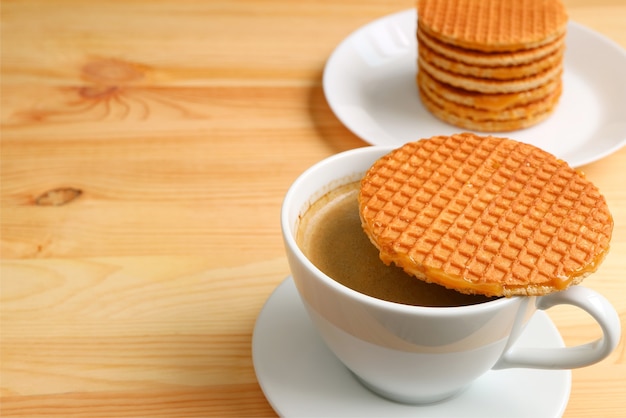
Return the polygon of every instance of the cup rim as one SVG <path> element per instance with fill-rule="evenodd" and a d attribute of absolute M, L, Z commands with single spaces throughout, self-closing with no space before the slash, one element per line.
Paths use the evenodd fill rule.
<path fill-rule="evenodd" d="M 444 316 L 450 316 L 471 311 L 475 313 L 501 309 L 503 305 L 516 302 L 521 296 L 502 297 L 489 301 L 476 304 L 450 307 L 433 307 L 403 304 L 379 299 L 362 293 L 348 287 L 334 280 L 314 265 L 306 256 L 297 244 L 293 232 L 296 226 L 289 223 L 289 210 L 293 203 L 294 196 L 305 181 L 325 167 L 350 158 L 355 158 L 363 154 L 377 154 L 381 157 L 396 148 L 391 146 L 383 146 L 373 145 L 344 151 L 325 158 L 312 165 L 298 176 L 291 185 L 284 197 L 281 209 L 281 229 L 285 243 L 301 263 L 327 286 L 367 305 L 376 308 L 411 314 L 426 314 Z M 334 180 L 338 180 L 349 176 L 342 176 Z M 302 207 L 297 209 L 301 211 Z"/>

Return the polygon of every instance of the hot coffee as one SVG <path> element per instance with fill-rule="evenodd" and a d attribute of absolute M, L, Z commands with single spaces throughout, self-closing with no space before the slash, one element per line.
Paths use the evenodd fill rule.
<path fill-rule="evenodd" d="M 435 284 L 429 284 L 407 274 L 401 269 L 393 265 L 387 266 L 380 260 L 377 249 L 369 240 L 362 228 L 357 201 L 359 182 L 354 182 L 334 189 L 313 203 L 300 220 L 296 237 L 298 244 L 304 253 L 314 265 L 327 275 L 340 283 L 361 293 L 380 299 L 403 304 L 422 306 L 459 306 L 476 304 L 495 299 L 483 296 L 462 294 Z"/>

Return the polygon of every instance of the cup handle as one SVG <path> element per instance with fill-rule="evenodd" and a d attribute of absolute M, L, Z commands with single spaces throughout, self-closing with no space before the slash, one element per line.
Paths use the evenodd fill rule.
<path fill-rule="evenodd" d="M 620 340 L 621 328 L 619 317 L 612 305 L 601 295 L 591 289 L 581 286 L 572 286 L 566 290 L 539 297 L 535 300 L 537 309 L 545 310 L 557 305 L 567 304 L 578 307 L 590 314 L 596 321 L 602 329 L 602 337 L 592 342 L 571 347 L 553 348 L 533 348 L 519 347 L 515 344 L 505 352 L 496 364 L 493 369 L 517 368 L 554 369 L 570 369 L 583 367 L 599 362 L 608 356 L 615 348 Z"/>

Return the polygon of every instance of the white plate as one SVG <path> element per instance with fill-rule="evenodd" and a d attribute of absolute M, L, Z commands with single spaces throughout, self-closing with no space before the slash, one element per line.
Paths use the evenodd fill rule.
<path fill-rule="evenodd" d="M 269 298 L 258 317 L 253 334 L 253 360 L 257 378 L 267 399 L 278 414 L 285 417 L 477 417 L 485 418 L 492 417 L 560 417 L 568 403 L 571 385 L 571 372 L 522 369 L 512 369 L 488 372 L 476 381 L 465 391 L 453 398 L 436 404 L 417 406 L 395 403 L 378 396 L 363 387 L 329 350 L 318 335 L 308 317 L 291 278 L 287 278 L 277 288 Z M 518 343 L 529 346 L 542 347 L 563 347 L 563 342 L 557 330 L 546 314 L 540 311 L 535 314 Z"/>
<path fill-rule="evenodd" d="M 324 90 L 328 103 L 338 118 L 355 134 L 370 144 L 399 146 L 404 143 L 435 135 L 446 135 L 465 130 L 439 121 L 424 108 L 419 98 L 415 81 L 417 56 L 416 27 L 416 10 L 408 10 L 381 18 L 362 27 L 347 37 L 335 50 L 326 64 L 323 80 Z M 576 167 L 592 162 L 610 154 L 626 144 L 626 51 L 614 42 L 583 26 L 570 21 L 567 33 L 563 80 L 563 93 L 555 112 L 546 120 L 530 128 L 505 133 L 501 135 L 541 147 Z"/>

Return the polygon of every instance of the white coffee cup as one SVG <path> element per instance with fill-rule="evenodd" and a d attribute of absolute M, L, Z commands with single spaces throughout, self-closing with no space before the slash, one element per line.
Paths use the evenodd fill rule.
<path fill-rule="evenodd" d="M 517 367 L 549 369 L 569 369 L 587 366 L 599 362 L 612 352 L 620 340 L 621 328 L 619 318 L 615 310 L 605 298 L 593 290 L 579 285 L 546 296 L 502 298 L 480 304 L 456 307 L 425 307 L 404 305 L 377 299 L 357 292 L 335 281 L 323 273 L 310 262 L 297 245 L 295 237 L 299 218 L 315 200 L 336 187 L 360 179 L 368 168 L 392 148 L 372 146 L 336 154 L 316 164 L 302 174 L 291 186 L 284 199 L 281 216 L 281 223 L 288 261 L 296 287 L 310 317 L 321 337 L 336 356 L 366 386 L 379 395 L 403 403 L 429 403 L 447 398 L 462 390 L 488 370 Z M 597 322 L 602 330 L 602 337 L 595 341 L 574 347 L 552 348 L 520 348 L 515 342 L 534 313 L 560 304 L 573 305 L 589 313 Z"/>

